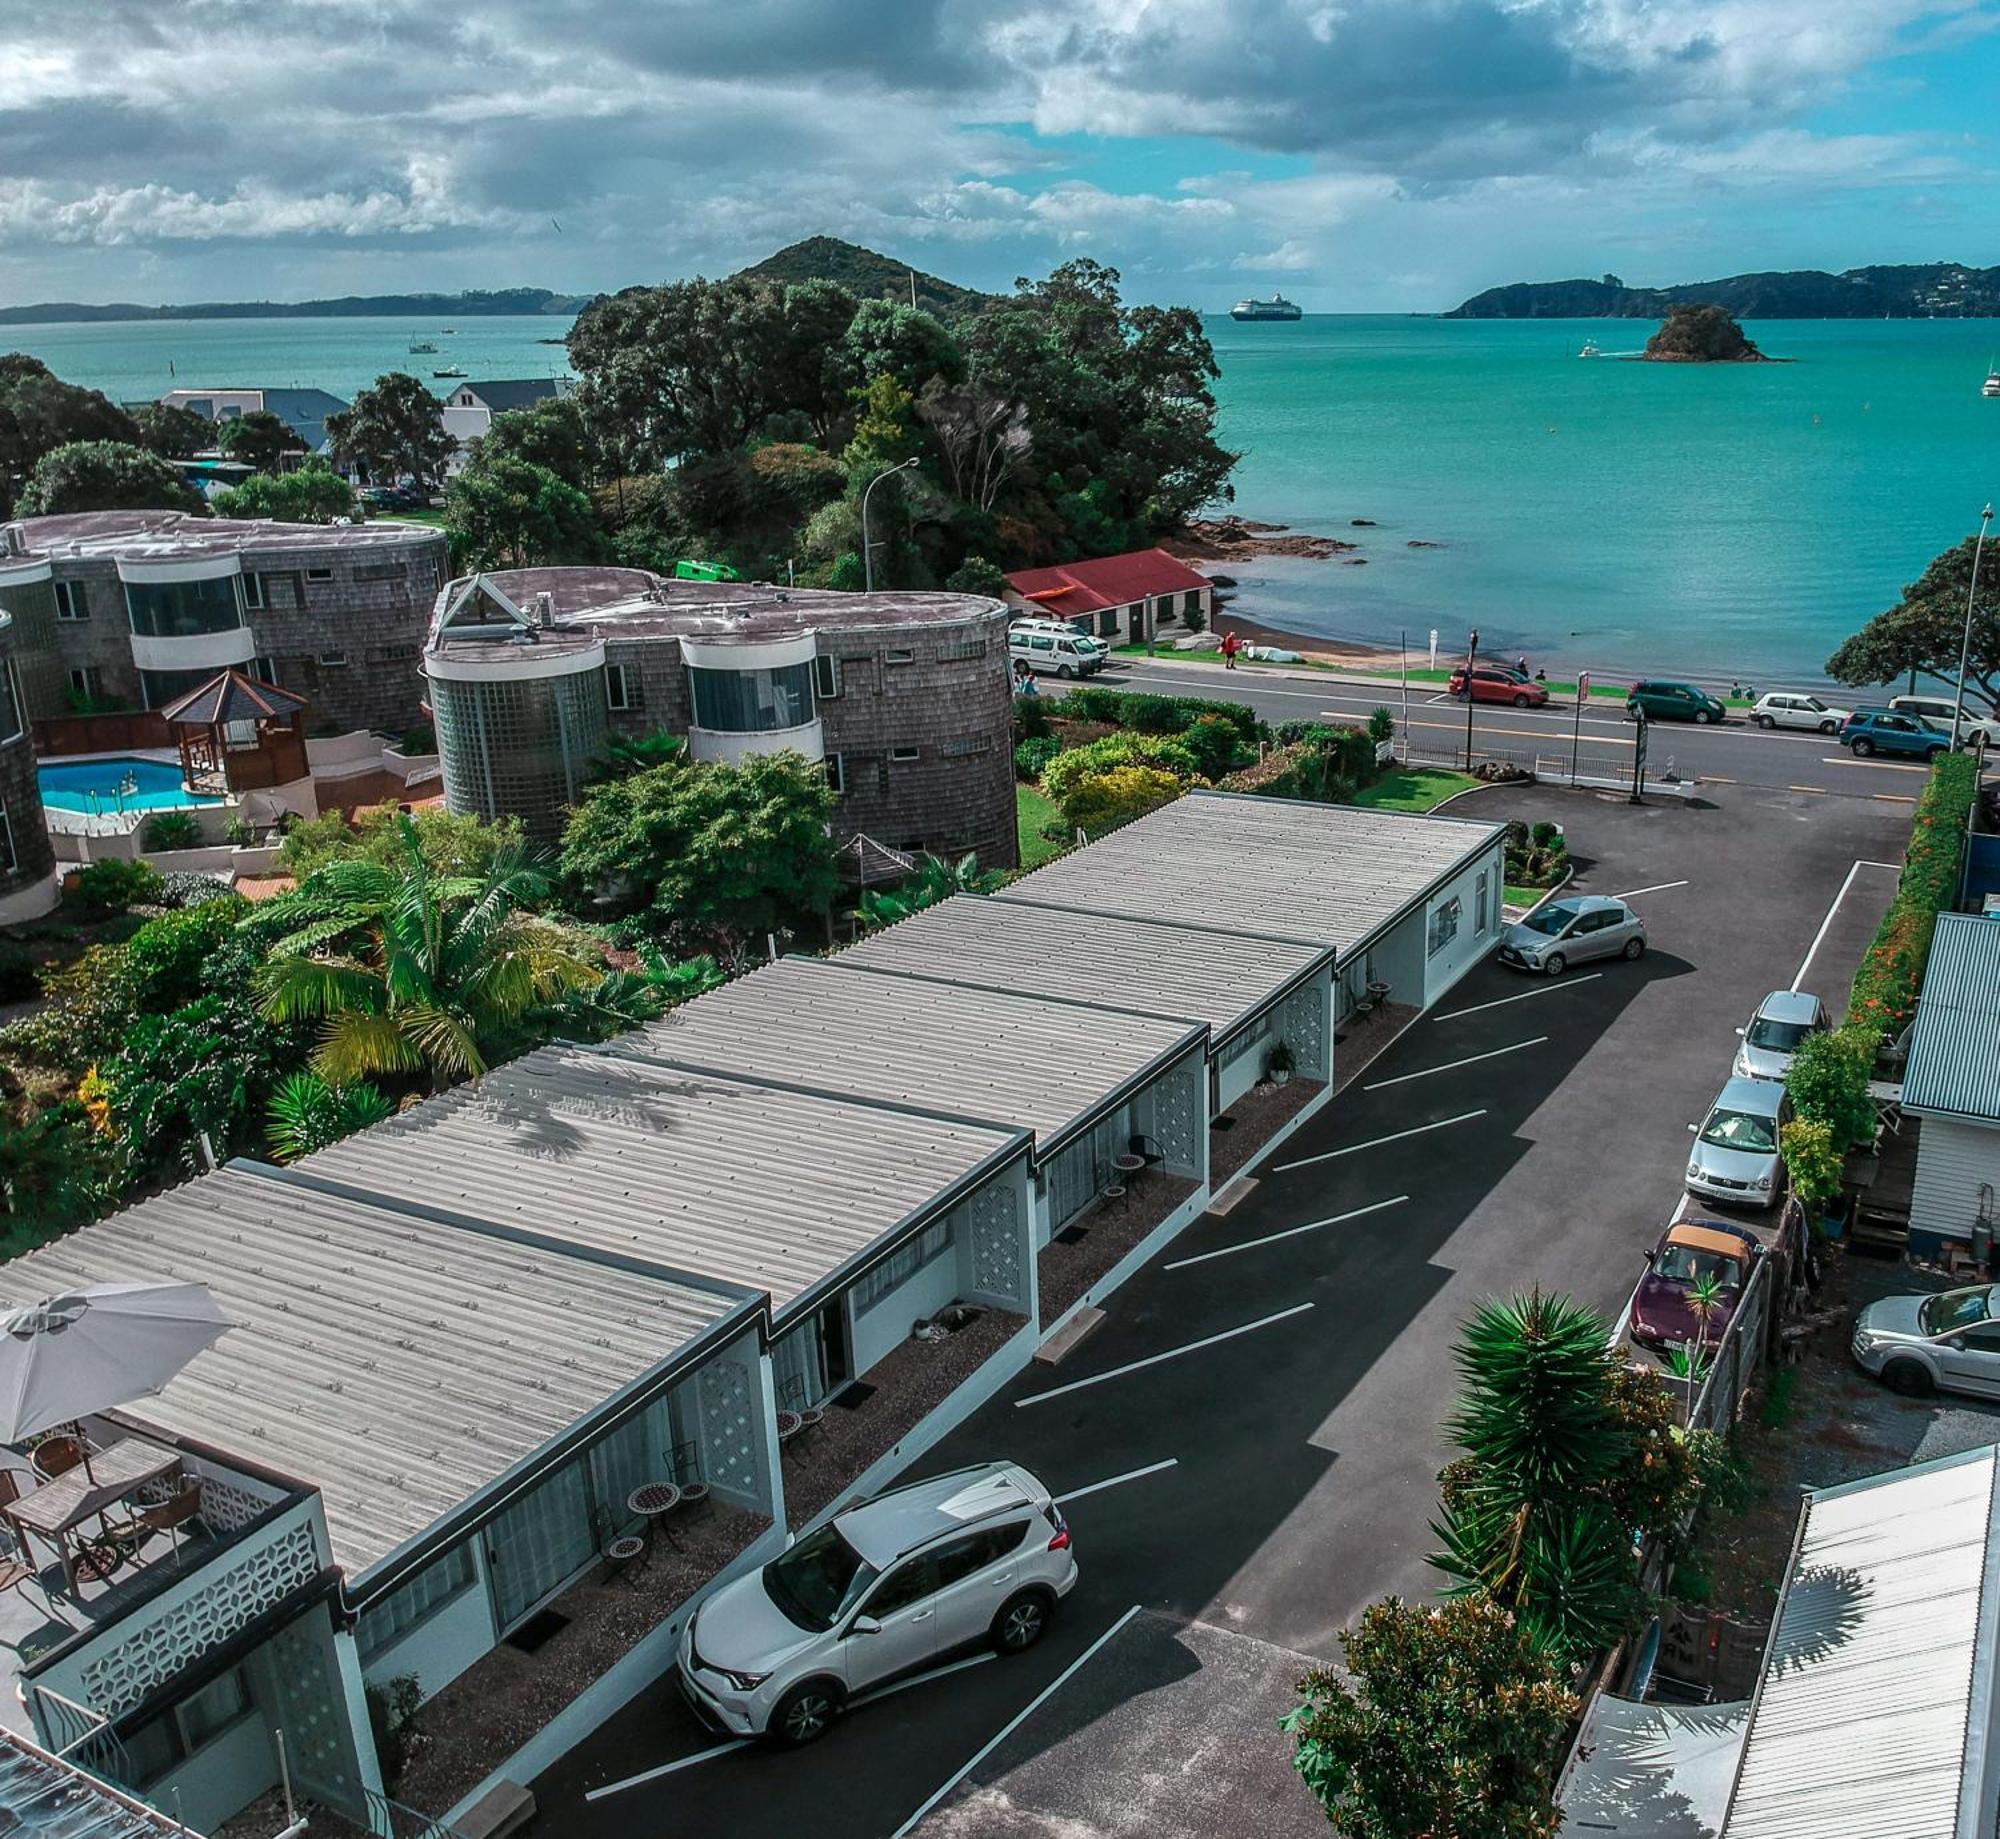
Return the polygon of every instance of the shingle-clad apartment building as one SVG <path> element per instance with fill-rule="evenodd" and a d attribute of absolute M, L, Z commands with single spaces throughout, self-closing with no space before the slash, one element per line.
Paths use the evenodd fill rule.
<path fill-rule="evenodd" d="M 976 853 L 988 868 L 1018 863 L 1005 605 L 978 595 L 905 592 L 850 593 L 672 580 L 643 571 L 608 567 L 558 567 L 493 573 L 454 580 L 442 595 L 424 662 L 450 809 L 490 817 L 517 815 L 534 837 L 551 841 L 584 788 L 589 762 L 609 731 L 684 734 L 694 759 L 736 763 L 753 754 L 790 751 L 824 762 L 839 799 L 837 842 L 863 836 L 892 850 Z"/>
<path fill-rule="evenodd" d="M 231 665 L 306 697 L 316 728 L 402 731 L 421 720 L 420 654 L 430 611 L 446 572 L 447 540 L 440 531 L 398 522 L 326 526 L 201 517 L 166 511 L 122 511 L 35 518 L 0 526 L 0 605 L 15 621 L 17 662 L 31 719 L 58 716 L 80 707 L 159 708 Z"/>

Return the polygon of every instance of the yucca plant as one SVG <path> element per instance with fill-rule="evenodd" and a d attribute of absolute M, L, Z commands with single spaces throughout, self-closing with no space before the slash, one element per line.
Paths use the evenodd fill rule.
<path fill-rule="evenodd" d="M 386 1119 L 394 1110 L 389 1100 L 374 1086 L 363 1081 L 343 1086 L 330 1085 L 314 1071 L 291 1074 L 272 1097 L 267 1115 L 267 1137 L 279 1162 L 291 1163 Z"/>
<path fill-rule="evenodd" d="M 275 1022 L 314 1018 L 324 1024 L 313 1067 L 331 1087 L 372 1076 L 426 1073 L 435 1088 L 483 1074 L 488 1064 L 484 1046 L 532 1009 L 601 983 L 604 972 L 598 953 L 579 934 L 531 910 L 547 897 L 548 881 L 516 845 L 499 850 L 484 877 L 439 876 L 426 863 L 414 825 L 400 819 L 398 854 L 387 865 L 360 859 L 335 860 L 314 873 L 284 904 L 282 915 L 294 928 L 276 941 L 258 978 L 263 1014 Z"/>

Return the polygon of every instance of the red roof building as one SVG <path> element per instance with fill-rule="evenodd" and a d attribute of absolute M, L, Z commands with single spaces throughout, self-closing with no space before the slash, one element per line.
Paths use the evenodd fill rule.
<path fill-rule="evenodd" d="M 1157 547 L 1127 554 L 1008 573 L 1005 598 L 1021 610 L 1075 623 L 1094 636 L 1121 642 L 1145 643 L 1153 637 L 1162 621 L 1178 620 L 1193 612 L 1201 625 L 1212 612 L 1212 587 L 1206 576 Z"/>

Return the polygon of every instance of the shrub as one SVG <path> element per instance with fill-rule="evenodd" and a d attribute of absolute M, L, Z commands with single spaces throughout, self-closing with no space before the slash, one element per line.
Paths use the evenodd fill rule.
<path fill-rule="evenodd" d="M 1371 741 L 1379 745 L 1392 739 L 1395 733 L 1395 718 L 1393 712 L 1386 707 L 1376 707 L 1369 716 L 1365 727 Z"/>
<path fill-rule="evenodd" d="M 205 839 L 200 821 L 192 813 L 184 811 L 164 811 L 148 819 L 143 835 L 144 845 L 148 852 L 158 853 L 200 847 Z"/>
<path fill-rule="evenodd" d="M 435 730 L 433 724 L 425 723 L 405 731 L 400 742 L 400 751 L 408 756 L 423 756 L 435 753 L 437 749 Z"/>
<path fill-rule="evenodd" d="M 1047 735 L 1051 732 L 1051 719 L 1048 708 L 1043 698 L 1038 694 L 1030 696 L 1016 696 L 1013 705 L 1013 728 L 1017 739 L 1032 739 Z M 1075 692 L 1065 702 L 1065 713 L 1073 713 L 1076 696 L 1083 692 Z"/>
<path fill-rule="evenodd" d="M 232 813 L 225 822 L 223 834 L 225 842 L 233 847 L 240 848 L 250 846 L 254 841 L 254 833 L 249 823 L 238 813 Z"/>
<path fill-rule="evenodd" d="M 1847 1021 L 1885 1032 L 1900 1029 L 1914 1013 L 1937 914 L 1955 904 L 1968 824 L 1978 791 L 1978 768 L 1970 754 L 1948 753 L 1936 759 L 1917 805 L 1899 888 L 1853 983 Z"/>
<path fill-rule="evenodd" d="M 14 1002 L 34 997 L 39 991 L 39 970 L 38 961 L 31 947 L 18 939 L 0 938 L 0 1002 Z"/>
<path fill-rule="evenodd" d="M 1234 729 L 1246 748 L 1253 747 L 1265 732 L 1264 725 L 1249 705 L 1191 697 L 1175 697 L 1121 692 L 1105 688 L 1084 686 L 1070 692 L 1064 700 L 1064 714 L 1075 720 L 1096 722 L 1147 733 L 1178 734 L 1204 721 L 1222 721 Z"/>
<path fill-rule="evenodd" d="M 1020 741 L 1014 749 L 1015 772 L 1018 779 L 1032 783 L 1039 780 L 1051 760 L 1063 751 L 1062 742 L 1052 734 L 1042 734 Z"/>
<path fill-rule="evenodd" d="M 1798 1119 L 1826 1127 L 1836 1157 L 1873 1137 L 1877 1114 L 1869 1086 L 1879 1035 L 1875 1028 L 1852 1022 L 1833 1033 L 1811 1036 L 1799 1046 L 1787 1073 L 1786 1087 Z"/>
<path fill-rule="evenodd" d="M 1202 776 L 1216 781 L 1237 767 L 1247 764 L 1255 758 L 1254 747 L 1246 743 L 1236 728 L 1221 719 L 1210 717 L 1198 721 L 1179 732 L 1177 738 L 1193 755 Z"/>
<path fill-rule="evenodd" d="M 1182 737 L 1156 737 L 1119 731 L 1077 748 L 1064 749 L 1048 762 L 1041 777 L 1045 792 L 1061 803 L 1071 788 L 1080 781 L 1120 767 L 1138 766 L 1169 774 L 1183 786 L 1202 777 L 1196 757 Z"/>
<path fill-rule="evenodd" d="M 192 871 L 174 871 L 163 876 L 156 904 L 172 910 L 190 909 L 232 897 L 232 887 L 227 879 Z"/>
<path fill-rule="evenodd" d="M 1198 633 L 1206 627 L 1207 616 L 1198 601 L 1181 614 L 1181 622 L 1185 630 L 1190 633 Z"/>
<path fill-rule="evenodd" d="M 1276 732 L 1280 746 L 1262 760 L 1229 775 L 1225 789 L 1330 803 L 1348 802 L 1360 785 L 1375 777 L 1374 745 L 1362 730 L 1346 726 L 1296 721 L 1282 724 Z"/>
<path fill-rule="evenodd" d="M 1072 835 L 1079 828 L 1092 837 L 1155 810 L 1181 796 L 1185 786 L 1172 774 L 1153 766 L 1121 765 L 1076 778 L 1060 801 L 1065 824 Z"/>
<path fill-rule="evenodd" d="M 90 864 L 70 877 L 65 889 L 65 901 L 84 910 L 107 913 L 121 913 L 136 905 L 156 903 L 163 882 L 159 871 L 147 861 L 112 858 Z"/>
<path fill-rule="evenodd" d="M 1821 1213 L 1838 1195 L 1842 1179 L 1843 1158 L 1833 1131 L 1826 1123 L 1797 1117 L 1784 1125 L 1780 1134 L 1780 1149 L 1794 1193 L 1811 1217 Z"/>

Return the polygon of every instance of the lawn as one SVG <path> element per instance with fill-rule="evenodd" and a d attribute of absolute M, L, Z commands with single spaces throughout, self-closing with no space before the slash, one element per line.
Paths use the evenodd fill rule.
<path fill-rule="evenodd" d="M 1359 792 L 1353 802 L 1359 806 L 1415 813 L 1429 812 L 1446 799 L 1482 783 L 1471 775 L 1447 769 L 1419 768 L 1398 768 Z"/>
<path fill-rule="evenodd" d="M 1041 835 L 1043 827 L 1060 823 L 1059 808 L 1034 785 L 1017 784 L 1017 816 L 1022 870 L 1035 868 L 1062 852 L 1064 846 Z"/>

